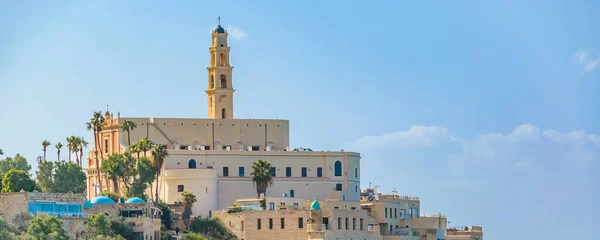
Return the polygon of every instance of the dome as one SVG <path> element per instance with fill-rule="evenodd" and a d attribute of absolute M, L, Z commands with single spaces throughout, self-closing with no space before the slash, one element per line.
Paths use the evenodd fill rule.
<path fill-rule="evenodd" d="M 94 204 L 115 204 L 115 201 L 114 201 L 110 198 L 106 196 L 99 196 L 92 199 L 91 203 Z"/>
<path fill-rule="evenodd" d="M 124 203 L 144 203 L 146 202 L 142 199 L 137 197 L 134 197 L 129 199 Z"/>
<path fill-rule="evenodd" d="M 213 31 L 213 32 L 220 33 L 225 33 L 225 29 L 220 26 L 222 25 L 218 25 Z"/>
<path fill-rule="evenodd" d="M 315 199 L 311 205 L 311 210 L 321 210 L 321 208 L 320 203 L 316 200 Z"/>

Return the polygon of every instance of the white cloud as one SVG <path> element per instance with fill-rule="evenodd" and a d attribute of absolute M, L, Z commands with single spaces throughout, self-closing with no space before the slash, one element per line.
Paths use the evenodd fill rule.
<path fill-rule="evenodd" d="M 247 35 L 244 31 L 237 27 L 235 27 L 231 25 L 230 25 L 225 28 L 229 34 L 229 35 L 238 40 L 239 40 L 243 39 L 247 37 Z"/>
<path fill-rule="evenodd" d="M 578 50 L 574 55 L 574 60 L 576 64 L 582 66 L 584 72 L 590 72 L 594 70 L 600 63 L 600 57 L 595 56 L 594 52 L 590 50 L 582 48 L 583 49 Z"/>

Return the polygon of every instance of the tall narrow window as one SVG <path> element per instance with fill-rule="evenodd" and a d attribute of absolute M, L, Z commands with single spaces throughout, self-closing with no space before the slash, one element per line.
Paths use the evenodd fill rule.
<path fill-rule="evenodd" d="M 188 168 L 191 169 L 195 169 L 196 167 L 196 161 L 194 159 L 190 159 L 192 160 L 189 160 L 188 164 Z"/>
<path fill-rule="evenodd" d="M 301 171 L 302 173 L 302 177 L 307 177 L 307 168 L 306 167 L 302 167 Z"/>
<path fill-rule="evenodd" d="M 292 199 L 295 195 L 295 191 L 294 190 L 290 190 L 290 196 Z"/>
<path fill-rule="evenodd" d="M 291 177 L 292 175 L 292 168 L 290 167 L 286 167 L 286 177 Z"/>
<path fill-rule="evenodd" d="M 303 218 L 298 218 L 298 228 L 303 228 Z"/>
<path fill-rule="evenodd" d="M 284 229 L 285 225 L 285 219 L 284 218 L 280 218 L 281 228 L 282 229 Z"/>
<path fill-rule="evenodd" d="M 269 218 L 269 229 L 273 229 L 273 219 L 271 218 Z"/>
<path fill-rule="evenodd" d="M 222 52 L 220 55 L 220 66 L 224 66 L 226 65 L 226 61 L 225 56 Z"/>
<path fill-rule="evenodd" d="M 394 218 L 397 218 L 397 208 L 394 208 Z"/>
<path fill-rule="evenodd" d="M 225 74 L 221 74 L 220 77 L 220 88 L 227 88 L 227 78 Z"/>
<path fill-rule="evenodd" d="M 360 229 L 362 232 L 363 228 L 364 220 L 365 219 L 361 218 L 360 219 L 359 225 L 360 223 L 359 227 L 360 225 Z"/>
<path fill-rule="evenodd" d="M 342 175 L 342 163 L 340 161 L 336 161 L 334 165 L 334 176 L 339 177 L 343 176 Z"/>
<path fill-rule="evenodd" d="M 261 229 L 261 219 L 257 219 L 257 229 Z"/>
<path fill-rule="evenodd" d="M 228 169 L 229 171 L 228 167 L 223 167 L 223 176 L 225 177 L 229 176 L 229 172 Z"/>
<path fill-rule="evenodd" d="M 345 218 L 345 229 L 348 230 L 349 228 L 349 218 Z"/>
<path fill-rule="evenodd" d="M 210 77 L 210 89 L 214 89 L 215 87 L 215 82 L 214 75 L 211 74 Z"/>
<path fill-rule="evenodd" d="M 221 113 L 222 111 L 222 119 L 226 119 L 226 109 L 224 108 L 223 107 Z"/>
<path fill-rule="evenodd" d="M 317 177 L 323 177 L 323 173 L 322 175 L 323 172 L 321 167 L 318 167 L 317 170 Z"/>
<path fill-rule="evenodd" d="M 105 153 L 108 153 L 109 151 L 109 140 L 107 139 L 104 140 L 105 149 Z"/>
<path fill-rule="evenodd" d="M 276 168 L 275 167 L 271 167 L 270 172 L 270 173 L 272 177 L 276 177 Z"/>
<path fill-rule="evenodd" d="M 338 224 L 338 229 L 341 229 L 341 224 L 342 220 L 339 216 L 338 219 L 337 224 L 338 222 L 337 226 Z"/>
<path fill-rule="evenodd" d="M 244 177 L 244 167 L 239 167 L 239 177 Z"/>
<path fill-rule="evenodd" d="M 385 218 L 389 217 L 388 216 L 388 208 L 385 208 L 385 212 L 384 210 L 385 214 Z"/>
<path fill-rule="evenodd" d="M 352 221 L 352 230 L 356 230 L 356 218 L 353 218 Z"/>
<path fill-rule="evenodd" d="M 358 168 L 355 168 L 355 178 L 358 178 Z"/>

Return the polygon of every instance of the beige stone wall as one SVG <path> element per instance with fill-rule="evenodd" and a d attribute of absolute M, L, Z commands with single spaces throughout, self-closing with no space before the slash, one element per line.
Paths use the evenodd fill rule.
<path fill-rule="evenodd" d="M 14 224 L 14 218 L 18 213 L 28 212 L 28 206 L 27 193 L 0 193 L 0 217 L 1 217 L 10 224 Z"/>
<path fill-rule="evenodd" d="M 218 205 L 217 200 L 218 193 L 217 184 L 217 175 L 216 170 L 212 169 L 201 168 L 199 169 L 168 169 L 163 172 L 162 180 L 164 179 L 163 184 L 159 185 L 162 187 L 161 194 L 161 199 L 170 204 L 173 204 L 182 200 L 180 190 L 177 186 L 183 186 L 183 190 L 192 192 L 199 201 L 192 206 L 192 212 L 194 216 L 208 216 L 210 211 L 216 209 Z"/>

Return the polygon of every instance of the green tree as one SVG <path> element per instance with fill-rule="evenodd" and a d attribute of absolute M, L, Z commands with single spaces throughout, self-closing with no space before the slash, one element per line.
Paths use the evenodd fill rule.
<path fill-rule="evenodd" d="M 25 212 L 21 212 L 15 216 L 13 221 L 14 227 L 15 232 L 19 234 L 26 233 L 31 221 L 34 217 L 31 213 Z"/>
<path fill-rule="evenodd" d="M 29 192 L 33 191 L 36 187 L 35 181 L 30 178 L 29 174 L 24 171 L 20 170 L 12 169 L 5 174 L 2 180 L 2 192 L 18 192 L 22 189 L 25 191 Z"/>
<path fill-rule="evenodd" d="M 122 131 L 126 131 L 127 132 L 128 142 L 128 146 L 132 146 L 131 145 L 130 131 L 131 131 L 137 127 L 136 123 L 132 121 L 128 120 L 125 120 L 122 125 L 121 127 Z"/>
<path fill-rule="evenodd" d="M 106 190 L 104 191 L 103 191 L 98 195 L 102 196 L 106 196 L 112 199 L 113 201 L 118 202 L 119 200 L 122 196 L 118 193 Z"/>
<path fill-rule="evenodd" d="M 87 129 L 93 131 L 94 139 L 94 147 L 95 163 L 97 174 L 97 182 L 99 185 L 100 191 L 102 191 L 102 183 L 100 167 L 98 152 L 100 152 L 101 158 L 103 158 L 103 151 L 99 151 L 100 143 L 99 142 L 99 132 L 102 131 L 102 125 L 104 122 L 104 116 L 103 118 L 102 113 L 101 111 L 99 112 L 94 112 L 92 117 L 89 122 L 86 122 Z"/>
<path fill-rule="evenodd" d="M 102 160 L 101 169 L 107 177 L 111 179 L 113 183 L 113 192 L 119 192 L 119 177 L 124 176 L 125 158 L 123 154 L 115 153 L 107 156 L 107 159 Z"/>
<path fill-rule="evenodd" d="M 152 149 L 153 163 L 154 168 L 156 172 L 156 186 L 155 197 L 154 202 L 157 203 L 159 202 L 158 195 L 159 197 L 159 176 L 164 163 L 165 158 L 168 156 L 167 150 L 160 144 L 158 144 Z"/>
<path fill-rule="evenodd" d="M 161 218 L 161 222 L 165 227 L 167 229 L 171 229 L 172 225 L 172 221 L 171 212 L 166 202 L 160 201 L 157 206 L 162 212 Z"/>
<path fill-rule="evenodd" d="M 16 239 L 16 235 L 12 232 L 12 230 L 6 221 L 1 217 L 0 218 L 0 239 L 4 239 L 11 240 Z"/>
<path fill-rule="evenodd" d="M 195 218 L 190 225 L 190 232 L 201 234 L 207 238 L 213 240 L 224 240 L 237 239 L 237 236 L 224 226 L 224 224 L 217 218 Z"/>
<path fill-rule="evenodd" d="M 123 154 L 124 158 L 124 163 L 122 166 L 119 177 L 118 178 L 122 181 L 125 188 L 125 189 L 129 189 L 131 184 L 134 179 L 138 174 L 138 172 L 136 164 L 137 161 L 130 152 L 126 152 Z"/>
<path fill-rule="evenodd" d="M 268 187 L 273 185 L 273 179 L 270 170 L 272 166 L 268 161 L 259 159 L 258 161 L 254 162 L 252 167 L 253 171 L 251 175 L 253 183 L 256 187 L 258 197 L 260 197 L 261 192 L 266 195 L 266 191 Z"/>
<path fill-rule="evenodd" d="M 52 144 L 49 141 L 45 140 L 42 142 L 44 157 L 44 161 L 46 161 L 46 151 L 48 146 Z"/>
<path fill-rule="evenodd" d="M 66 232 L 63 227 L 63 222 L 58 218 L 54 216 L 49 216 L 41 215 L 32 219 L 28 228 L 27 233 L 39 240 L 48 240 L 52 239 L 61 240 L 68 240 L 69 238 Z"/>
<path fill-rule="evenodd" d="M 98 238 L 100 239 L 136 239 L 134 232 L 135 222 L 127 221 L 124 217 L 109 216 L 103 213 L 91 214 L 93 215 L 88 216 L 86 226 L 85 225 L 87 235 L 96 237 L 97 236 L 101 236 L 105 238 Z"/>
<path fill-rule="evenodd" d="M 2 160 L 0 160 L 0 176 L 2 176 L 7 172 L 12 169 L 22 170 L 28 172 L 31 170 L 31 166 L 28 164 L 27 159 L 19 154 L 16 154 L 14 158 L 8 157 Z"/>
<path fill-rule="evenodd" d="M 55 146 L 55 147 L 57 150 L 57 161 L 60 161 L 60 155 L 62 146 L 63 147 L 62 143 L 58 142 Z"/>
<path fill-rule="evenodd" d="M 2 149 L 0 149 L 0 155 L 4 155 L 4 153 Z"/>
<path fill-rule="evenodd" d="M 193 233 L 187 233 L 189 234 L 184 234 L 181 239 L 182 240 L 208 240 L 207 238 L 201 235 Z"/>
<path fill-rule="evenodd" d="M 133 174 L 132 179 L 133 179 L 130 185 L 126 190 L 127 197 L 139 197 L 146 200 L 147 198 L 145 192 L 148 187 L 148 184 L 154 181 L 156 176 L 154 168 L 150 160 L 145 157 L 141 157 L 137 162 L 137 167 L 135 170 L 135 174 Z"/>
<path fill-rule="evenodd" d="M 139 158 L 140 160 L 140 153 L 141 151 L 139 146 L 139 142 L 135 142 L 131 144 L 130 143 L 128 150 L 130 152 L 133 154 L 136 154 L 138 160 Z"/>
<path fill-rule="evenodd" d="M 45 192 L 68 193 L 83 193 L 86 187 L 86 176 L 82 169 L 75 163 L 62 160 L 63 161 L 41 163 L 36 174 L 36 179 L 41 190 Z"/>
<path fill-rule="evenodd" d="M 190 223 L 190 219 L 192 214 L 192 208 L 193 204 L 197 202 L 197 199 L 195 195 L 188 191 L 185 191 L 181 193 L 184 210 L 182 213 L 182 217 L 187 230 Z"/>

